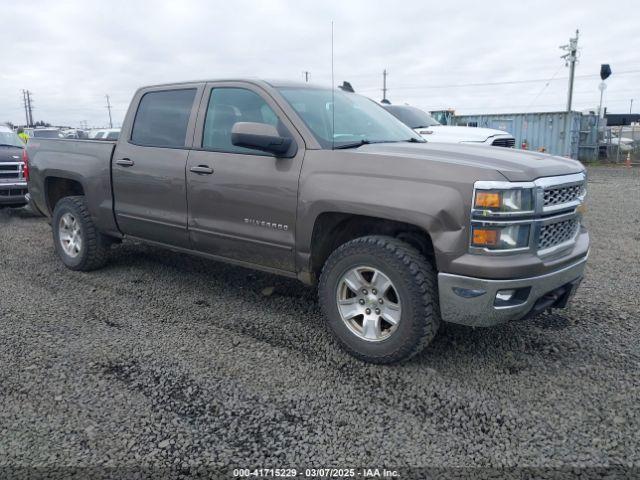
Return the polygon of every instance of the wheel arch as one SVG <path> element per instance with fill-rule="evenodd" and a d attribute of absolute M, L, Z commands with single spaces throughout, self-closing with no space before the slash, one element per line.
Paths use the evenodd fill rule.
<path fill-rule="evenodd" d="M 45 178 L 44 188 L 46 207 L 50 215 L 52 215 L 56 205 L 62 198 L 69 196 L 85 196 L 85 190 L 82 184 L 79 180 L 72 178 L 57 176 L 49 176 Z"/>
<path fill-rule="evenodd" d="M 70 171 L 54 169 L 48 169 L 43 171 L 37 186 L 37 195 L 34 195 L 34 200 L 41 211 L 51 218 L 57 203 L 63 198 L 70 196 L 83 196 L 87 203 L 87 208 L 99 231 L 113 238 L 122 238 L 123 234 L 119 230 L 115 221 L 114 206 L 111 188 L 111 178 L 107 171 L 106 177 L 102 174 L 89 176 Z"/>
<path fill-rule="evenodd" d="M 331 253 L 345 243 L 356 238 L 372 235 L 384 235 L 400 239 L 417 249 L 423 255 L 435 266 L 436 262 L 434 245 L 431 236 L 426 229 L 417 225 L 402 221 L 381 217 L 335 211 L 327 211 L 318 215 L 315 220 L 312 232 L 307 266 L 311 282 L 315 282 L 324 264 Z"/>

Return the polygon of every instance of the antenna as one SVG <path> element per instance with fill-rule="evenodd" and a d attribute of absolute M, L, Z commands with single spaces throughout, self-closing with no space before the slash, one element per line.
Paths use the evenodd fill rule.
<path fill-rule="evenodd" d="M 334 70 L 334 23 L 335 22 L 331 21 L 331 80 L 332 102 L 332 150 L 336 149 L 335 148 L 335 109 Z"/>

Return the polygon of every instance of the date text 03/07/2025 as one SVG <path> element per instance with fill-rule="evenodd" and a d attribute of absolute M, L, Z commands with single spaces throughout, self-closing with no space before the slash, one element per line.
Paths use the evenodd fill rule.
<path fill-rule="evenodd" d="M 233 477 L 241 477 L 284 478 L 295 478 L 299 477 L 312 478 L 398 478 L 399 472 L 395 470 L 390 470 L 383 468 L 363 468 L 359 469 L 353 468 L 307 468 L 303 470 L 299 470 L 291 468 L 271 468 L 243 469 L 233 469 Z"/>

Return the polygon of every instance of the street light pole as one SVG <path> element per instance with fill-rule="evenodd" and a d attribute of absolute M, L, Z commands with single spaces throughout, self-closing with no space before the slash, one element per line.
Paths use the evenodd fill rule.
<path fill-rule="evenodd" d="M 598 110 L 598 114 L 596 126 L 596 147 L 595 160 L 598 160 L 599 156 L 599 130 L 600 122 L 602 111 L 603 93 L 607 86 L 605 80 L 610 76 L 612 72 L 609 64 L 601 64 L 600 73 L 600 77 L 602 81 L 598 87 L 600 90 L 600 102 Z M 607 151 L 607 158 L 608 156 L 608 149 Z M 604 134 L 603 137 L 604 140 Z"/>
<path fill-rule="evenodd" d="M 599 158 L 600 149 L 599 151 L 600 141 L 600 124 L 602 108 L 603 98 L 603 93 L 607 86 L 603 80 L 598 87 L 600 90 L 600 100 L 598 110 L 596 125 L 596 139 L 595 160 L 597 161 Z M 608 150 L 607 155 L 608 157 Z"/>

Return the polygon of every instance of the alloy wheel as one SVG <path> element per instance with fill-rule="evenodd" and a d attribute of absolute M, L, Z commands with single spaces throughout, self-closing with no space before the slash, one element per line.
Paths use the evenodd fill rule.
<path fill-rule="evenodd" d="M 397 328 L 401 318 L 401 302 L 397 290 L 388 276 L 376 268 L 368 266 L 359 266 L 350 269 L 342 275 L 338 283 L 336 299 L 338 310 L 343 321 L 352 332 L 361 339 L 372 342 L 378 342 L 389 338 Z"/>

